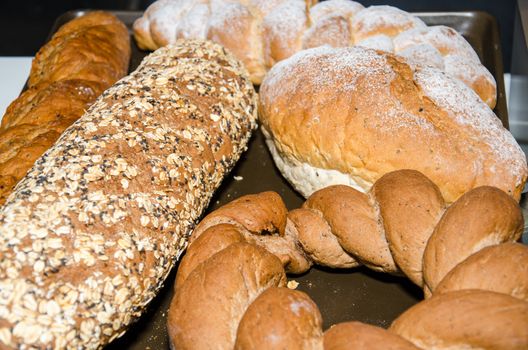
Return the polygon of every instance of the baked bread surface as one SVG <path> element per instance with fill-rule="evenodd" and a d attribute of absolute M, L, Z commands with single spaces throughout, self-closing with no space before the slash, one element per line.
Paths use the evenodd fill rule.
<path fill-rule="evenodd" d="M 135 72 L 116 83 L 96 101 L 82 118 L 65 132 L 54 146 L 43 155 L 20 183 L 0 213 L 0 325 L 0 345 L 9 348 L 99 348 L 122 334 L 156 294 L 175 261 L 186 245 L 187 236 L 215 190 L 245 148 L 251 132 L 256 125 L 256 95 L 243 67 L 221 47 L 205 42 L 187 42 L 161 49 L 146 58 Z"/>
<path fill-rule="evenodd" d="M 438 185 L 445 199 L 450 203 L 472 188 L 483 185 L 496 186 L 519 200 L 528 172 L 525 156 L 518 144 L 487 105 L 471 90 L 459 81 L 431 67 L 413 69 L 401 59 L 392 54 L 359 47 L 347 48 L 321 47 L 303 51 L 275 65 L 266 77 L 260 89 L 260 119 L 276 165 L 295 188 L 306 197 L 319 188 L 338 183 L 347 184 L 365 192 L 383 174 L 399 169 L 414 169 L 420 171 Z"/>
<path fill-rule="evenodd" d="M 0 127 L 0 205 L 4 203 L 16 184 L 26 173 L 40 156 L 55 142 L 65 129 L 76 121 L 102 92 L 127 72 L 130 55 L 130 44 L 129 35 L 123 23 L 112 14 L 101 11 L 93 11 L 72 20 L 59 28 L 50 41 L 40 49 L 34 60 L 28 83 L 29 88 L 11 103 L 2 119 Z"/>
<path fill-rule="evenodd" d="M 494 108 L 496 101 L 496 83 L 494 77 L 481 63 L 478 56 L 468 42 L 454 29 L 444 26 L 428 26 L 418 17 L 392 6 L 371 6 L 366 8 L 358 2 L 347 0 L 330 0 L 321 2 L 302 0 L 202 0 L 198 1 L 180 0 L 159 0 L 154 2 L 134 24 L 134 36 L 139 47 L 143 49 L 155 49 L 182 38 L 207 39 L 217 42 L 233 52 L 246 66 L 254 83 L 260 84 L 268 70 L 276 63 L 302 50 L 325 45 L 336 47 L 361 46 L 398 54 L 412 66 L 433 66 L 460 80 L 476 92 L 485 103 Z"/>

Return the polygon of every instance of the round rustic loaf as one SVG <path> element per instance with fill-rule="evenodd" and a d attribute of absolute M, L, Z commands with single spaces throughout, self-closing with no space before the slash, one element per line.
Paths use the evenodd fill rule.
<path fill-rule="evenodd" d="M 301 52 L 273 66 L 260 87 L 260 118 L 266 139 L 276 165 L 289 182 L 305 197 L 320 188 L 334 184 L 346 184 L 362 191 L 368 190 L 383 174 L 400 169 L 416 169 L 436 183 L 446 201 L 452 202 L 469 190 L 478 186 L 487 185 L 498 187 L 516 199 L 520 197 L 528 172 L 525 155 L 510 133 L 502 125 L 490 108 L 470 89 L 459 81 L 432 67 L 412 68 L 400 58 L 392 54 L 359 47 L 345 48 L 320 47 Z"/>

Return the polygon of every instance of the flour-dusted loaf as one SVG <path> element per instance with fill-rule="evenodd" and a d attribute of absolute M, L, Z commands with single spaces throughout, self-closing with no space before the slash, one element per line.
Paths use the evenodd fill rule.
<path fill-rule="evenodd" d="M 134 24 L 134 35 L 139 46 L 144 49 L 155 49 L 182 38 L 208 39 L 219 43 L 233 52 L 246 66 L 254 83 L 260 84 L 267 71 L 276 63 L 291 56 L 300 50 L 327 45 L 334 47 L 344 47 L 356 45 L 396 53 L 415 66 L 433 66 L 462 81 L 473 90 L 492 108 L 496 105 L 496 83 L 493 76 L 480 62 L 479 58 L 469 43 L 454 29 L 443 26 L 427 26 L 420 18 L 392 6 L 371 6 L 366 8 L 358 2 L 347 0 L 330 0 L 319 2 L 315 0 L 168 0 L 159 0 L 154 2 Z"/>
<path fill-rule="evenodd" d="M 346 184 L 363 191 L 368 190 L 377 179 L 389 172 L 400 169 L 412 169 L 420 171 L 437 185 L 447 202 L 452 202 L 470 189 L 484 185 L 497 186 L 518 200 L 528 174 L 525 155 L 509 131 L 505 129 L 491 109 L 466 85 L 443 72 L 432 67 L 411 68 L 403 59 L 393 54 L 360 47 L 344 48 L 320 47 L 300 52 L 274 66 L 267 75 L 260 88 L 260 119 L 275 162 L 283 174 L 302 195 L 307 196 L 316 190 L 332 184 Z"/>
<path fill-rule="evenodd" d="M 53 147 L 43 155 L 20 183 L 0 213 L 0 348 L 98 348 L 121 335 L 156 294 L 185 245 L 190 232 L 217 187 L 245 149 L 252 130 L 256 127 L 256 94 L 244 68 L 220 46 L 207 42 L 189 41 L 162 48 L 146 58 L 136 71 L 119 81 L 102 95 L 80 120 L 67 130 Z"/>

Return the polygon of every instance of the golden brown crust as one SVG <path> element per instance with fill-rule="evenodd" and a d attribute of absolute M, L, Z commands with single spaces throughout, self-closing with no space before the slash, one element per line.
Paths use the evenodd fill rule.
<path fill-rule="evenodd" d="M 396 263 L 409 279 L 419 286 L 423 286 L 422 263 L 423 253 L 428 240 L 445 209 L 445 202 L 437 186 L 421 173 L 411 170 L 404 170 L 386 174 L 375 183 L 371 191 L 377 203 L 383 223 L 386 238 L 389 244 L 390 252 Z"/>
<path fill-rule="evenodd" d="M 41 48 L 34 58 L 28 82 L 30 87 L 40 83 L 68 79 L 82 79 L 101 82 L 109 86 L 127 73 L 128 62 L 130 58 L 130 48 L 129 35 L 126 26 L 113 15 L 107 12 L 99 11 L 86 13 L 79 21 L 71 21 L 63 30 L 59 29 L 49 42 Z"/>
<path fill-rule="evenodd" d="M 518 204 L 509 196 L 502 191 L 496 188 L 484 186 L 472 190 L 463 195 L 460 199 L 448 208 L 437 225 L 427 243 L 423 257 L 423 269 L 425 283 L 432 292 L 449 271 L 472 254 L 488 246 L 510 241 L 517 241 L 521 236 L 524 226 L 523 216 Z"/>
<path fill-rule="evenodd" d="M 208 228 L 186 248 L 186 252 L 179 264 L 176 279 L 174 287 L 177 292 L 190 273 L 201 263 L 205 261 L 218 252 L 226 248 L 232 244 L 241 242 L 245 242 L 244 237 L 234 225 L 226 224 L 220 224 Z"/>
<path fill-rule="evenodd" d="M 234 350 L 263 350 L 272 349 L 311 350 L 322 350 L 322 317 L 315 302 L 305 293 L 284 288 L 271 287 L 260 294 L 248 307 L 238 326 Z"/>
<path fill-rule="evenodd" d="M 324 334 L 324 350 L 346 350 L 350 349 L 361 350 L 419 350 L 414 345 L 401 337 L 382 328 L 354 321 L 350 321 L 331 326 Z"/>
<path fill-rule="evenodd" d="M 287 210 L 280 196 L 274 192 L 265 192 L 254 195 L 247 195 L 232 201 L 211 213 L 204 218 L 194 230 L 190 242 L 199 237 L 204 230 L 220 221 L 227 222 L 231 221 L 237 223 L 250 232 L 257 233 L 284 235 L 284 231 L 286 224 L 286 216 Z"/>
<path fill-rule="evenodd" d="M 528 303 L 508 295 L 488 291 L 470 290 L 462 290 L 440 294 L 416 304 L 401 315 L 392 323 L 390 330 L 408 340 L 418 347 L 425 349 L 478 349 L 519 350 L 528 348 Z"/>
<path fill-rule="evenodd" d="M 70 80 L 61 80 L 47 84 L 37 85 L 32 87 L 25 91 L 9 105 L 2 119 L 1 125 L 1 129 L 5 129 L 20 124 L 35 124 L 43 126 L 52 122 L 63 129 L 70 125 L 82 115 L 90 105 L 108 86 L 100 82 L 77 79 Z"/>
<path fill-rule="evenodd" d="M 303 51 L 276 65 L 269 72 L 260 88 L 260 121 L 271 145 L 275 148 L 274 159 L 285 177 L 302 193 L 307 196 L 316 189 L 343 182 L 366 192 L 383 174 L 400 169 L 412 169 L 420 171 L 437 185 L 446 201 L 450 203 L 472 188 L 483 185 L 496 186 L 518 200 L 528 175 L 526 157 L 509 131 L 503 128 L 494 113 L 468 88 L 460 82 L 433 68 L 421 68 L 413 70 L 400 58 L 391 54 L 359 47 L 347 48 L 322 47 Z"/>
<path fill-rule="evenodd" d="M 288 213 L 288 221 L 290 224 L 287 229 L 294 230 L 294 234 L 298 239 L 300 245 L 309 258 L 319 265 L 335 268 L 349 268 L 361 265 L 356 259 L 343 249 L 328 223 L 319 211 L 309 209 L 301 208 L 293 210 Z"/>
<path fill-rule="evenodd" d="M 456 266 L 443 278 L 434 291 L 434 295 L 441 293 L 445 293 L 453 290 L 470 289 L 486 290 L 510 295 L 528 302 L 528 247 L 522 244 L 513 242 L 509 242 L 484 248 L 467 258 Z"/>
<path fill-rule="evenodd" d="M 267 288 L 274 286 L 284 286 L 286 282 L 285 272 L 279 259 L 263 248 L 245 243 L 235 243 L 217 253 L 193 270 L 173 298 L 169 310 L 167 324 L 171 344 L 176 349 L 233 349 L 236 338 L 237 327 L 247 308 L 254 299 Z"/>
<path fill-rule="evenodd" d="M 328 187 L 312 194 L 303 205 L 303 208 L 308 208 L 319 211 L 332 229 L 332 233 L 337 237 L 339 242 L 344 249 L 364 264 L 374 269 L 394 273 L 398 270 L 390 253 L 388 245 L 383 233 L 379 228 L 376 213 L 367 196 L 347 186 L 338 185 Z"/>

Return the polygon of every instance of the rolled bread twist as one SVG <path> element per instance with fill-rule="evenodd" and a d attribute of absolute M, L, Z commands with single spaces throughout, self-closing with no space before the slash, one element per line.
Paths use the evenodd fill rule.
<path fill-rule="evenodd" d="M 144 49 L 155 49 L 181 38 L 206 38 L 217 42 L 229 49 L 247 66 L 254 84 L 260 84 L 266 72 L 276 63 L 303 49 L 327 45 L 338 47 L 357 45 L 392 52 L 402 56 L 413 66 L 427 65 L 436 67 L 461 80 L 472 89 L 493 109 L 496 102 L 496 84 L 494 78 L 481 63 L 476 53 L 464 38 L 453 29 L 443 26 L 427 26 L 418 18 L 406 12 L 390 6 L 373 6 L 365 8 L 357 2 L 345 0 L 330 0 L 319 3 L 311 0 L 203 0 L 199 1 L 179 0 L 158 0 L 147 9 L 142 17 L 134 23 L 134 34 L 139 46 Z"/>
<path fill-rule="evenodd" d="M 523 320 L 525 310 L 528 279 L 526 272 L 528 248 L 513 242 L 519 239 L 523 228 L 523 218 L 518 204 L 504 192 L 492 187 L 479 187 L 467 193 L 448 207 L 435 184 L 417 171 L 402 170 L 387 174 L 377 181 L 369 193 L 365 194 L 346 186 L 331 186 L 315 193 L 298 209 L 287 212 L 277 193 L 269 192 L 241 197 L 205 217 L 193 232 L 187 254 L 183 258 L 178 272 L 175 298 L 185 299 L 185 293 L 190 293 L 187 288 L 187 279 L 201 271 L 202 279 L 206 277 L 205 266 L 230 246 L 246 242 L 263 247 L 279 257 L 287 272 L 299 273 L 307 270 L 313 263 L 331 267 L 352 267 L 362 263 L 375 270 L 393 273 L 403 273 L 415 283 L 423 287 L 426 297 L 433 293 L 434 306 L 442 299 L 451 300 L 458 289 L 469 290 L 466 294 L 483 299 L 475 302 L 484 305 L 497 294 L 508 303 L 512 303 L 514 317 Z M 468 307 L 464 312 L 464 322 L 475 322 L 474 330 L 488 340 L 493 329 L 487 326 L 479 327 L 482 311 Z M 405 326 L 393 328 L 416 346 L 422 347 L 419 338 L 402 331 L 417 321 L 417 316 L 408 316 L 409 321 L 401 321 Z M 473 345 L 473 337 L 452 336 L 441 347 Z M 528 345 L 526 328 L 515 326 L 511 332 L 514 343 Z M 386 331 L 375 329 L 363 334 L 358 342 L 367 342 L 370 336 L 383 338 Z M 461 320 L 449 321 L 444 318 L 434 331 L 440 334 Z M 237 307 L 239 320 L 247 310 L 257 308 L 248 302 L 244 307 Z M 233 347 L 238 338 L 231 337 L 219 346 L 228 349 Z M 465 282 L 464 276 L 472 274 L 479 266 L 488 269 Z M 244 339 L 255 330 L 245 325 L 238 333 Z M 202 333 L 208 330 L 195 322 L 184 327 L 199 327 Z M 515 252 L 515 257 L 503 259 L 505 252 Z M 433 311 L 441 314 L 449 311 L 439 306 Z M 247 283 L 238 283 L 241 290 L 247 289 Z M 402 348 L 414 348 L 402 340 Z M 488 271 L 506 271 L 515 276 Z M 304 329 L 297 323 L 288 327 Z M 171 339 L 177 348 L 180 344 L 177 339 Z M 262 306 L 261 311 L 270 310 L 270 306 Z M 447 302 L 445 307 L 452 308 L 453 303 Z M 437 285 L 444 289 L 436 294 Z M 514 258 L 518 265 L 512 269 Z M 470 290 L 480 290 L 474 294 Z"/>

